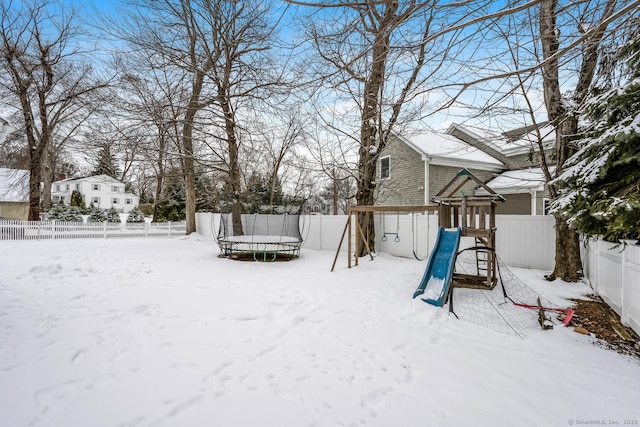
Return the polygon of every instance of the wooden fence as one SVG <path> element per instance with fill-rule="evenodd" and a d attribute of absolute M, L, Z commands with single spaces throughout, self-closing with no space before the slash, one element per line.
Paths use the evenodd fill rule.
<path fill-rule="evenodd" d="M 142 223 L 97 223 L 46 221 L 32 221 L 0 220 L 0 240 L 33 240 L 56 239 L 91 238 L 136 237 L 174 237 L 185 233 L 186 228 L 184 222 Z"/>

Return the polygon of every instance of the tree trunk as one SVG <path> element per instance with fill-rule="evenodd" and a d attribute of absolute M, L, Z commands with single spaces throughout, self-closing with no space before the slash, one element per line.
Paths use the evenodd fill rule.
<path fill-rule="evenodd" d="M 188 235 L 196 231 L 195 218 L 195 178 L 194 169 L 193 146 L 192 136 L 193 128 L 193 119 L 195 115 L 195 111 L 191 111 L 190 107 L 185 119 L 183 134 L 183 156 L 182 161 L 183 175 L 185 187 L 185 198 L 186 230 L 185 234 Z"/>
<path fill-rule="evenodd" d="M 384 83 L 386 62 L 390 47 L 390 36 L 388 27 L 392 21 L 398 6 L 397 2 L 393 2 L 387 5 L 383 19 L 375 33 L 372 50 L 370 74 L 364 85 L 364 95 L 360 134 L 359 169 L 356 199 L 357 206 L 373 205 L 375 200 L 374 193 L 376 177 L 376 163 L 379 153 L 384 147 L 381 135 L 378 135 L 378 128 L 381 124 L 380 111 L 380 100 Z M 375 229 L 372 212 L 358 214 L 358 220 L 367 242 L 369 251 L 375 251 Z M 358 238 L 359 246 L 356 251 L 359 257 L 367 254 L 367 248 L 363 240 Z"/>
<path fill-rule="evenodd" d="M 229 174 L 230 186 L 233 194 L 232 215 L 233 235 L 243 235 L 242 218 L 242 208 L 240 196 L 241 194 L 241 186 L 240 171 L 238 159 L 238 148 L 235 134 L 232 130 L 231 133 L 227 133 L 230 160 L 229 165 Z"/>
<path fill-rule="evenodd" d="M 42 194 L 42 201 L 41 201 L 43 209 L 49 209 L 52 205 L 52 184 L 54 177 L 53 157 L 49 150 L 45 150 L 43 153 L 42 166 L 43 164 L 42 179 L 43 183 Z"/>
<path fill-rule="evenodd" d="M 40 193 L 41 171 L 41 162 L 42 152 L 41 147 L 37 147 L 37 148 L 30 150 L 30 168 L 29 191 L 29 214 L 28 219 L 31 221 L 40 221 Z"/>
<path fill-rule="evenodd" d="M 575 148 L 571 141 L 577 133 L 577 118 L 570 116 L 566 108 L 567 103 L 563 98 L 561 91 L 559 77 L 559 59 L 555 56 L 559 49 L 559 32 L 556 21 L 557 0 L 547 0 L 540 3 L 540 34 L 543 56 L 546 62 L 542 69 L 544 97 L 548 119 L 555 126 L 556 136 L 555 148 L 556 152 L 556 169 L 554 175 L 557 176 L 562 172 L 564 164 L 569 157 L 575 152 Z M 560 278 L 568 282 L 574 282 L 580 279 L 582 272 L 582 266 L 578 236 L 568 225 L 565 219 L 556 216 L 556 251 L 554 272 L 546 278 L 550 280 Z M 559 195 L 557 185 L 547 185 L 552 199 L 556 199 Z"/>
<path fill-rule="evenodd" d="M 583 274 L 580 253 L 580 245 L 578 233 L 569 227 L 566 221 L 561 218 L 555 218 L 556 238 L 556 244 L 555 267 L 553 273 L 545 277 L 549 280 L 553 280 L 558 277 L 568 282 L 576 282 L 581 279 Z"/>

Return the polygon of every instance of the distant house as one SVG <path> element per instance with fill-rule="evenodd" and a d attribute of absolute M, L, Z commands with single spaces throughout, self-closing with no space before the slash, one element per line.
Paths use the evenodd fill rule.
<path fill-rule="evenodd" d="M 492 133 L 473 127 L 454 124 L 447 129 L 447 133 L 458 137 L 471 145 L 480 149 L 499 159 L 507 166 L 507 170 L 486 183 L 489 187 L 503 196 L 506 201 L 497 205 L 496 214 L 511 214 L 544 215 L 548 214 L 549 200 L 549 194 L 545 186 L 546 180 L 540 166 L 541 162 L 538 143 L 541 143 L 545 150 L 547 159 L 552 158 L 552 152 L 555 146 L 555 130 L 549 123 L 543 123 L 536 126 L 528 126 L 501 133 Z M 487 193 L 482 189 L 478 189 L 476 194 L 483 195 Z"/>
<path fill-rule="evenodd" d="M 29 212 L 29 181 L 30 173 L 26 170 L 21 170 L 0 168 L 0 217 L 22 220 L 27 220 Z"/>
<path fill-rule="evenodd" d="M 501 203 L 496 206 L 496 214 L 503 214 L 547 215 L 549 210 L 549 203 L 548 192 L 545 187 L 545 179 L 541 168 L 530 168 L 504 172 L 485 184 L 496 192 L 502 195 L 505 199 L 505 203 Z M 478 188 L 475 193 L 477 195 L 487 195 L 486 189 Z"/>
<path fill-rule="evenodd" d="M 529 126 L 502 133 L 495 133 L 465 125 L 453 124 L 444 133 L 418 132 L 392 137 L 379 157 L 377 168 L 376 205 L 429 205 L 433 196 L 455 177 L 462 168 L 466 168 L 495 191 L 504 196 L 507 202 L 498 204 L 496 212 L 500 214 L 517 214 L 538 215 L 545 214 L 548 209 L 548 195 L 540 165 L 539 153 L 534 144 L 541 140 L 546 150 L 553 150 L 555 134 L 551 125 Z M 470 195 L 486 193 L 469 183 L 458 192 Z"/>
<path fill-rule="evenodd" d="M 112 207 L 118 211 L 127 213 L 139 204 L 139 197 L 131 193 L 125 193 L 125 184 L 117 180 L 106 175 L 95 175 L 95 176 L 72 178 L 54 182 L 52 185 L 52 201 L 55 203 L 63 202 L 69 204 L 71 200 L 71 195 L 74 190 L 78 190 L 82 196 L 86 206 L 92 204 L 97 207 L 104 209 L 109 209 Z"/>
<path fill-rule="evenodd" d="M 9 123 L 9 122 L 4 119 L 0 117 L 0 143 L 4 142 L 8 133 L 14 132 L 16 129 L 12 126 Z"/>
<path fill-rule="evenodd" d="M 384 206 L 393 205 L 430 205 L 433 197 L 465 167 L 477 177 L 486 182 L 508 168 L 494 157 L 452 135 L 432 132 L 417 132 L 410 135 L 395 135 L 390 138 L 385 148 L 380 154 L 377 166 L 376 204 Z M 475 188 L 470 184 L 458 190 L 462 194 L 474 195 Z"/>

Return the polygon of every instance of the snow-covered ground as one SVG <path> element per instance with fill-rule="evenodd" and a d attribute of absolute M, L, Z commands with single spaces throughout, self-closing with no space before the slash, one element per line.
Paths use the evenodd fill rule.
<path fill-rule="evenodd" d="M 640 363 L 592 345 L 589 338 L 562 327 L 530 334 L 526 339 L 504 335 L 464 321 L 411 297 L 427 263 L 381 255 L 373 261 L 363 260 L 358 267 L 347 269 L 342 256 L 334 273 L 329 272 L 334 253 L 303 250 L 299 260 L 279 263 L 254 263 L 220 259 L 214 242 L 197 238 L 0 242 L 0 425 L 4 427 L 37 426 L 83 427 L 120 426 L 279 426 L 401 426 L 563 426 L 616 421 L 621 425 L 637 424 L 640 416 Z M 587 286 L 543 282 L 541 271 L 514 270 L 528 283 L 557 305 L 567 305 L 563 299 L 588 293 Z"/>

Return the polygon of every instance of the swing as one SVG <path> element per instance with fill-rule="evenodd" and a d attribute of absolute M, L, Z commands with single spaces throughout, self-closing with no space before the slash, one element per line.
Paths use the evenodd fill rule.
<path fill-rule="evenodd" d="M 419 261 L 425 261 L 429 256 L 428 252 L 427 255 L 423 258 L 421 258 L 417 255 L 416 250 L 416 231 L 414 223 L 414 212 L 411 213 L 411 214 L 412 240 L 412 250 L 414 258 Z M 429 220 L 427 216 L 427 225 Z"/>
<path fill-rule="evenodd" d="M 399 212 L 397 213 L 396 232 L 386 232 L 386 226 L 385 215 L 383 211 L 382 213 L 382 224 L 383 234 L 381 239 L 383 242 L 387 241 L 387 235 L 395 235 L 394 241 L 396 242 L 400 242 L 399 233 L 399 227 L 400 223 L 399 218 Z"/>

